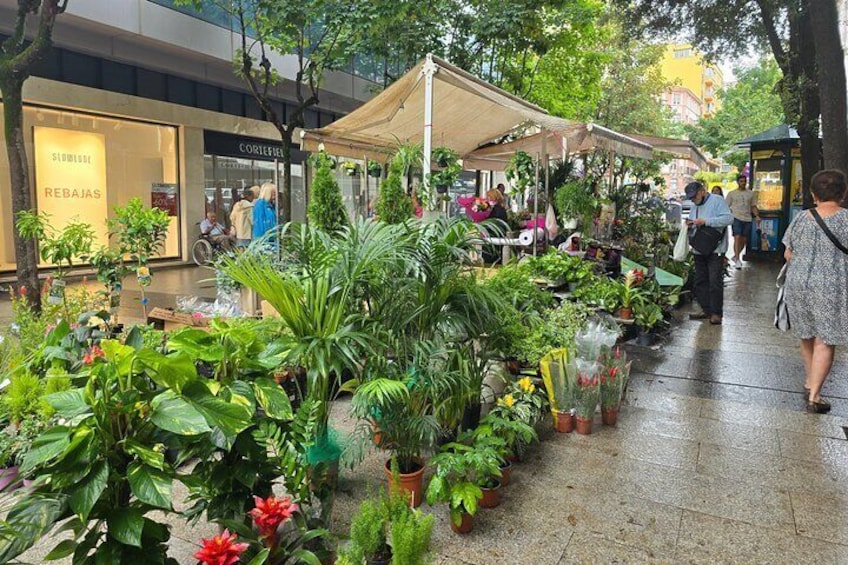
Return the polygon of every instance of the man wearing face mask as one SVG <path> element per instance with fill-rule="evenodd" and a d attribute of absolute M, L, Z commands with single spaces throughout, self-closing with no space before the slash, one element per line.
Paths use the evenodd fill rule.
<path fill-rule="evenodd" d="M 711 324 L 718 325 L 722 323 L 723 303 L 724 257 L 727 251 L 728 242 L 723 233 L 733 220 L 731 211 L 723 198 L 709 194 L 702 183 L 695 181 L 685 186 L 685 194 L 693 203 L 687 222 L 690 233 L 690 240 L 693 250 L 695 272 L 694 293 L 702 311 L 690 314 L 690 320 L 709 320 Z M 709 235 L 716 231 L 718 235 L 714 239 Z M 703 244 L 715 240 L 715 244 Z M 703 233 L 697 234 L 698 229 Z"/>

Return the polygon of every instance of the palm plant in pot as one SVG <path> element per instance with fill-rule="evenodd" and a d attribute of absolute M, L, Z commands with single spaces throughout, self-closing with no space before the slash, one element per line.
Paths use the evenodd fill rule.
<path fill-rule="evenodd" d="M 458 533 L 467 533 L 473 528 L 473 518 L 484 495 L 481 484 L 489 484 L 493 477 L 500 477 L 500 470 L 497 455 L 492 448 L 485 446 L 472 446 L 454 442 L 444 445 L 441 452 L 432 458 L 431 463 L 435 468 L 435 473 L 427 489 L 427 498 L 429 505 L 438 502 L 448 503 L 452 530 Z"/>
<path fill-rule="evenodd" d="M 556 431 L 562 433 L 569 433 L 573 430 L 574 406 L 574 375 L 576 368 L 568 348 L 559 348 L 552 351 L 543 357 L 540 363 L 540 367 L 551 410 Z"/>

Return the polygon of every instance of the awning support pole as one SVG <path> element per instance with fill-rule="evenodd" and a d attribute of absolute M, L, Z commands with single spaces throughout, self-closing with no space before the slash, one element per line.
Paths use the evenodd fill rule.
<path fill-rule="evenodd" d="M 539 153 L 536 153 L 535 166 L 534 186 L 533 190 L 534 200 L 533 225 L 533 257 L 537 256 L 538 219 L 538 188 L 540 176 L 539 164 L 541 157 Z"/>
<path fill-rule="evenodd" d="M 432 142 L 433 100 L 433 82 L 434 76 L 438 69 L 432 58 L 432 54 L 427 53 L 425 62 L 422 67 L 422 71 L 425 80 L 424 103 L 424 124 L 423 147 L 423 157 L 422 161 L 423 165 L 423 182 L 427 191 L 427 205 L 430 210 L 436 210 L 436 197 L 431 186 L 430 177 Z"/>

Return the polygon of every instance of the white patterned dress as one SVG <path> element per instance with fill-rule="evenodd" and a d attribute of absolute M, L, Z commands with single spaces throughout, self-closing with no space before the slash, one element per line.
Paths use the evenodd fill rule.
<path fill-rule="evenodd" d="M 792 221 L 782 241 L 792 252 L 785 283 L 785 299 L 792 331 L 800 339 L 819 338 L 829 345 L 848 345 L 848 256 L 835 246 L 808 212 L 802 212 Z M 848 210 L 842 209 L 832 216 L 822 219 L 834 235 L 844 246 L 848 247 Z"/>

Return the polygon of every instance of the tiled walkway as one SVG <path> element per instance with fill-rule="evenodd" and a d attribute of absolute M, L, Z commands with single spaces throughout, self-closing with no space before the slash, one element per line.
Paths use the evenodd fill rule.
<path fill-rule="evenodd" d="M 446 509 L 421 507 L 437 516 L 432 545 L 436 565 L 483 564 L 553 565 L 571 563 L 829 563 L 848 564 L 848 442 L 842 426 L 848 424 L 848 365 L 843 351 L 823 394 L 834 402 L 834 416 L 808 415 L 802 411 L 803 370 L 794 339 L 772 328 L 774 266 L 757 264 L 735 273 L 728 283 L 726 319 L 722 327 L 681 319 L 670 340 L 658 350 L 631 348 L 636 365 L 631 388 L 617 428 L 601 428 L 589 437 L 548 433 L 517 467 L 500 507 L 479 512 L 473 533 L 460 537 L 449 530 Z M 383 483 L 383 453 L 373 452 L 351 471 L 342 471 L 334 513 L 333 531 L 343 535 L 360 500 Z M 175 520 L 171 553 L 182 563 L 191 563 L 196 539 L 215 530 L 207 524 L 190 529 Z M 350 428 L 346 400 L 334 406 L 334 421 L 340 430 Z M 30 552 L 30 562 L 39 563 L 44 551 L 40 547 Z"/>

